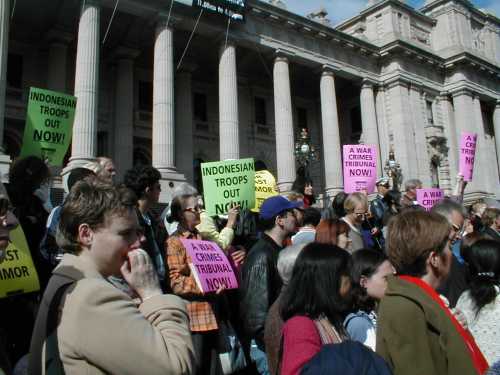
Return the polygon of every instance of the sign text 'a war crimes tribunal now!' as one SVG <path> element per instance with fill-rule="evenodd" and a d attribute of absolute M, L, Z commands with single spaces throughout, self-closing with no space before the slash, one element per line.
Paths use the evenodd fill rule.
<path fill-rule="evenodd" d="M 21 153 L 21 157 L 33 155 L 41 158 L 53 166 L 62 166 L 65 155 L 71 142 L 72 130 L 76 106 L 76 97 L 48 90 L 31 87 L 29 96 L 25 128 Z"/>
<path fill-rule="evenodd" d="M 464 177 L 464 181 L 468 182 L 472 181 L 473 173 L 477 142 L 477 134 L 468 132 L 462 132 L 461 137 L 459 160 L 459 173 Z"/>
<path fill-rule="evenodd" d="M 181 239 L 189 257 L 189 265 L 198 287 L 205 293 L 217 291 L 221 287 L 228 289 L 238 289 L 238 283 L 232 267 L 227 257 L 215 242 L 208 241 Z"/>
<path fill-rule="evenodd" d="M 233 204 L 239 205 L 241 209 L 252 209 L 255 205 L 255 176 L 254 159 L 245 159 L 216 162 L 202 163 L 201 167 L 204 195 L 204 202 L 206 211 L 210 215 L 217 215 L 226 214 Z"/>
<path fill-rule="evenodd" d="M 344 191 L 347 193 L 351 193 L 363 191 L 370 193 L 374 191 L 377 174 L 377 155 L 376 146 L 372 145 L 343 145 L 343 163 Z"/>

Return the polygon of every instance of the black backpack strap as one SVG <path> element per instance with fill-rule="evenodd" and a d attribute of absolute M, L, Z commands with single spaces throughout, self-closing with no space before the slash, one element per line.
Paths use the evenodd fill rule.
<path fill-rule="evenodd" d="M 78 280 L 57 274 L 54 274 L 50 280 L 39 308 L 31 342 L 30 350 L 29 371 L 29 375 L 40 375 L 43 373 L 42 368 L 45 368 L 45 375 L 63 375 L 65 374 L 60 356 L 57 335 L 57 328 L 59 323 L 60 305 L 63 298 L 70 288 Z M 44 342 L 45 344 L 45 363 L 42 363 L 42 354 Z"/>

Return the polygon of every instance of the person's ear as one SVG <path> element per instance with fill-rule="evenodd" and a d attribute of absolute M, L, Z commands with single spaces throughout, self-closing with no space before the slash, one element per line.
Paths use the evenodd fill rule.
<path fill-rule="evenodd" d="M 92 244 L 94 232 L 93 231 L 88 224 L 84 223 L 79 225 L 78 230 L 78 240 L 82 245 L 86 247 L 90 247 Z"/>
<path fill-rule="evenodd" d="M 434 268 L 438 268 L 439 266 L 440 260 L 441 262 L 440 256 L 437 252 L 433 251 L 431 251 L 430 255 L 429 253 L 428 261 L 429 265 Z"/>
<path fill-rule="evenodd" d="M 367 277 L 363 275 L 362 277 L 361 275 L 360 281 L 360 283 L 359 281 L 361 287 L 365 289 L 367 289 L 368 277 Z"/>

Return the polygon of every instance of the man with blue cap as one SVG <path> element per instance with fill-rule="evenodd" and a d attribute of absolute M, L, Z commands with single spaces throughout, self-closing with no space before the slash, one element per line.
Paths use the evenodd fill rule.
<path fill-rule="evenodd" d="M 250 250 L 243 266 L 240 285 L 241 299 L 241 304 L 240 308 L 242 321 L 247 337 L 251 342 L 250 355 L 255 362 L 259 373 L 263 375 L 269 374 L 264 344 L 264 330 L 267 314 L 270 307 L 279 295 L 282 284 L 277 268 L 278 255 L 283 246 L 284 239 L 296 230 L 297 223 L 294 210 L 302 206 L 302 202 L 292 202 L 281 196 L 274 196 L 265 200 L 260 209 L 260 222 L 263 232 L 262 237 Z"/>

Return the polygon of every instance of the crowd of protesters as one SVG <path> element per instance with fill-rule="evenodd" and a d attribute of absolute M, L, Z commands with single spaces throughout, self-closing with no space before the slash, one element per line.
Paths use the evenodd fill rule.
<path fill-rule="evenodd" d="M 390 374 L 403 375 L 500 374 L 500 210 L 496 201 L 477 201 L 466 207 L 461 200 L 465 183 L 459 179 L 456 191 L 427 212 L 416 202 L 416 190 L 423 186 L 418 179 L 407 180 L 402 193 L 392 188 L 388 177 L 376 180 L 377 195 L 338 192 L 328 207 L 319 208 L 311 179 L 301 177 L 294 184 L 292 193 L 266 198 L 257 214 L 233 205 L 225 216 L 214 217 L 205 212 L 202 195 L 186 182 L 173 188 L 171 200 L 161 215 L 156 214 L 161 190 L 161 173 L 151 166 L 139 165 L 123 173 L 123 181 L 117 181 L 113 160 L 104 157 L 69 172 L 65 179 L 67 195 L 61 204 L 53 208 L 50 197 L 50 169 L 37 157 L 27 157 L 12 164 L 7 187 L 0 184 L 0 262 L 5 261 L 10 231 L 21 225 L 40 281 L 40 291 L 0 298 L 0 374 L 263 374 Z M 184 239 L 201 239 L 216 242 L 228 258 L 239 281 L 239 289 L 203 293 L 192 273 Z"/>

